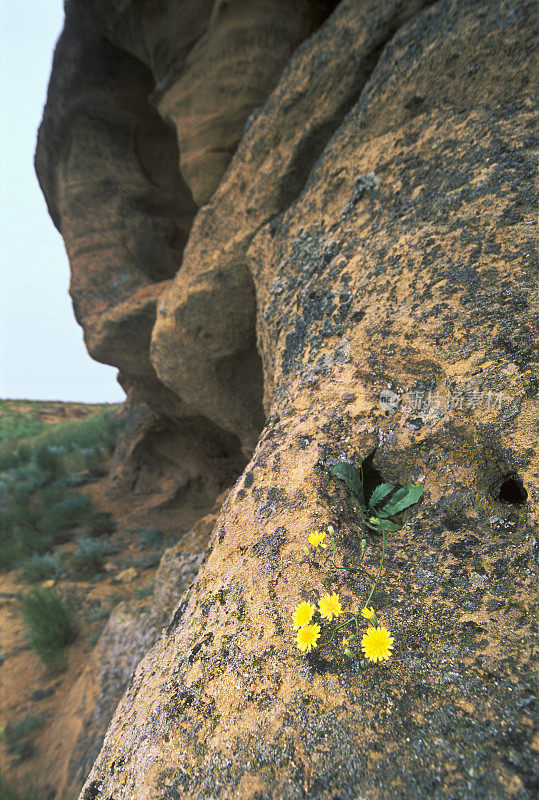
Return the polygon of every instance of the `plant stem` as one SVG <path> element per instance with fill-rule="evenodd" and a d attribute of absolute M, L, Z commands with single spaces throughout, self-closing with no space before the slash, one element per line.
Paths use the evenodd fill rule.
<path fill-rule="evenodd" d="M 320 643 L 319 647 L 324 647 L 331 643 L 336 635 L 340 629 L 344 628 L 352 622 L 355 624 L 356 632 L 356 637 L 359 637 L 359 632 L 357 615 L 356 615 L 351 612 L 344 612 L 350 614 L 352 618 L 345 622 L 338 625 L 328 641 Z"/>
<path fill-rule="evenodd" d="M 368 604 L 374 592 L 378 582 L 382 570 L 384 559 L 385 554 L 386 532 L 385 527 L 382 528 L 383 538 L 382 554 L 380 566 L 375 580 L 372 588 L 368 598 L 365 603 L 365 607 L 368 607 Z"/>

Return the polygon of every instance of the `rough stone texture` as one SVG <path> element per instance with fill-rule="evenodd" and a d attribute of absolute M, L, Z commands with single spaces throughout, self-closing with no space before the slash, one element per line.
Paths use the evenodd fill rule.
<path fill-rule="evenodd" d="M 203 560 L 204 553 L 184 554 L 181 543 L 164 552 L 154 580 L 154 592 L 148 600 L 122 602 L 114 609 L 94 650 L 89 664 L 74 686 L 67 703 L 68 711 L 59 724 L 68 729 L 73 737 L 73 748 L 64 770 L 58 770 L 57 760 L 66 758 L 66 749 L 63 743 L 65 737 L 60 730 L 56 739 L 56 751 L 50 754 L 50 764 L 56 775 L 63 774 L 63 784 L 54 786 L 58 798 L 71 798 L 77 795 L 100 749 L 108 725 L 118 702 L 137 664 L 158 638 L 180 598 L 185 596 Z M 204 537 L 199 537 L 199 544 L 205 545 Z"/>
<path fill-rule="evenodd" d="M 225 503 L 210 542 L 211 553 L 160 639 L 140 663 L 118 707 L 80 798 L 299 800 L 528 799 L 536 794 L 532 653 L 535 634 L 533 548 L 538 491 L 534 423 L 538 387 L 533 357 L 536 338 L 534 241 L 532 52 L 534 39 L 532 2 L 497 0 L 442 0 L 436 3 L 344 1 L 290 59 L 268 101 L 250 117 L 238 149 L 211 200 L 195 217 L 180 269 L 167 288 L 152 334 L 151 357 L 158 379 L 192 416 L 256 450 Z M 298 602 L 338 590 L 344 608 L 361 609 L 371 586 L 366 576 L 318 570 L 303 557 L 307 534 L 331 522 L 337 531 L 337 562 L 351 563 L 362 537 L 367 538 L 366 567 L 374 575 L 380 561 L 380 538 L 367 530 L 343 486 L 330 476 L 329 466 L 345 456 L 343 441 L 347 435 L 386 481 L 424 483 L 424 499 L 404 515 L 404 527 L 388 537 L 385 567 L 372 603 L 395 638 L 394 656 L 386 663 L 362 668 L 337 649 L 302 656 L 295 646 L 290 614 Z M 389 387 L 398 395 L 430 392 L 430 405 L 384 412 L 378 394 Z M 503 394 L 489 409 L 473 392 Z M 445 398 L 461 391 L 465 400 L 446 409 Z"/>
<path fill-rule="evenodd" d="M 360 93 L 381 50 L 399 24 L 426 3 L 419 0 L 408 2 L 385 1 L 374 3 L 343 2 L 325 24 L 291 59 L 277 88 L 264 107 L 249 120 L 248 131 L 214 197 L 197 215 L 179 273 L 161 302 L 152 338 L 151 358 L 160 379 L 176 393 L 185 398 L 203 414 L 238 434 L 247 448 L 252 448 L 260 431 L 262 383 L 268 376 L 262 374 L 255 344 L 255 288 L 244 255 L 254 234 L 262 225 L 285 209 L 299 192 L 313 164 L 330 135 Z"/>
<path fill-rule="evenodd" d="M 66 23 L 56 50 L 48 96 L 36 152 L 36 170 L 54 222 L 64 237 L 71 267 L 71 292 L 76 318 L 83 328 L 86 345 L 93 358 L 118 367 L 128 388 L 137 385 L 152 408 L 155 387 L 163 394 L 148 357 L 150 338 L 159 298 L 181 264 L 182 250 L 198 204 L 206 201 L 222 176 L 250 112 L 267 97 L 290 53 L 322 20 L 332 4 L 318 0 L 240 0 L 212 2 L 204 0 L 142 4 L 135 1 L 107 3 L 97 0 L 70 0 L 66 4 Z M 168 418 L 189 416 L 193 390 L 169 405 Z M 259 413 L 257 434 L 264 421 Z"/>
<path fill-rule="evenodd" d="M 214 500 L 225 488 L 230 486 L 246 462 L 237 446 L 235 439 L 202 417 L 170 420 L 153 412 L 138 398 L 142 392 L 130 391 L 127 404 L 127 423 L 119 439 L 107 479 L 107 493 L 112 499 L 131 496 L 133 503 L 143 503 L 146 508 L 191 508 L 198 517 L 204 507 L 211 507 Z M 172 409 L 177 398 L 172 397 Z M 164 412 L 165 406 L 161 397 L 161 406 Z M 168 391 L 161 387 L 162 396 Z"/>
<path fill-rule="evenodd" d="M 181 156 L 181 171 L 190 187 L 195 200 L 200 206 L 208 201 L 216 188 L 236 148 L 247 118 L 253 109 L 264 101 L 275 84 L 285 62 L 298 45 L 321 21 L 322 4 L 314 4 L 309 0 L 220 0 L 214 3 L 209 25 L 187 56 L 185 67 L 179 79 L 154 92 L 153 97 L 162 116 L 175 125 Z"/>

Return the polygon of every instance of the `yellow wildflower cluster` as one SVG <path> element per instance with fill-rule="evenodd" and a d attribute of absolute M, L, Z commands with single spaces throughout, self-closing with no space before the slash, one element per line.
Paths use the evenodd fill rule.
<path fill-rule="evenodd" d="M 299 650 L 309 652 L 318 646 L 318 640 L 321 634 L 321 625 L 312 622 L 314 615 L 318 610 L 322 619 L 330 622 L 342 614 L 342 608 L 338 594 L 334 592 L 321 597 L 318 602 L 318 609 L 312 603 L 304 601 L 297 606 L 292 615 L 294 628 L 297 632 L 296 641 Z M 364 607 L 361 612 L 361 616 L 370 621 L 371 625 L 360 641 L 365 658 L 374 662 L 388 660 L 392 653 L 394 639 L 386 628 L 379 626 L 374 608 Z M 356 639 L 356 633 L 350 639 L 346 635 L 342 639 L 342 645 L 346 650 L 346 654 L 353 658 L 353 653 L 347 649 L 352 639 Z"/>
<path fill-rule="evenodd" d="M 298 648 L 303 651 L 309 651 L 313 648 L 317 647 L 317 643 L 321 630 L 320 625 L 311 623 L 313 616 L 316 611 L 316 607 L 309 602 L 302 602 L 297 606 L 292 615 L 294 630 L 298 631 L 296 639 Z M 331 595 L 327 594 L 320 598 L 319 603 L 319 611 L 322 618 L 331 621 L 333 617 L 337 617 L 342 613 L 342 609 L 337 592 Z"/>
<path fill-rule="evenodd" d="M 375 662 L 388 660 L 392 653 L 394 639 L 388 630 L 380 625 L 374 608 L 366 605 L 359 613 L 347 612 L 344 620 L 327 630 L 328 636 L 320 643 L 321 647 L 329 645 L 338 634 L 344 635 L 342 641 L 345 655 L 352 659 L 357 657 L 349 646 L 353 646 L 352 642 L 360 636 L 359 626 L 360 616 L 369 622 L 369 628 L 360 641 L 365 659 Z M 297 631 L 296 642 L 299 650 L 308 652 L 317 647 L 321 632 L 321 625 L 313 621 L 314 615 L 318 612 L 322 621 L 331 622 L 339 617 L 343 612 L 338 593 L 334 592 L 320 597 L 317 607 L 309 602 L 302 602 L 295 609 L 292 615 L 294 630 Z M 326 535 L 333 545 L 333 554 L 328 556 L 324 552 L 323 557 L 336 569 L 343 569 L 335 564 L 335 540 L 336 534 L 333 526 L 328 525 L 326 531 L 315 531 L 309 535 L 308 541 L 313 550 L 327 550 Z M 384 549 L 380 567 L 367 602 L 370 600 L 379 578 L 383 563 Z M 305 545 L 304 549 L 309 559 L 314 553 Z M 361 545 L 362 555 L 364 554 L 366 542 L 362 540 Z M 363 667 L 365 662 L 361 661 Z"/>

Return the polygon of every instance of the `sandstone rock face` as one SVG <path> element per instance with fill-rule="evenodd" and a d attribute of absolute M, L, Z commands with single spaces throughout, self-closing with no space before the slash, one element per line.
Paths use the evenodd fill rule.
<path fill-rule="evenodd" d="M 202 42 L 224 41 L 241 5 L 232 2 L 221 33 L 212 28 L 225 4 L 217 3 L 206 31 L 195 44 L 195 12 L 186 28 L 190 49 L 173 34 L 151 62 L 148 29 L 163 43 L 167 31 L 137 3 L 94 5 L 95 19 L 155 76 L 157 106 L 188 144 L 183 179 L 206 202 L 194 218 L 180 269 L 166 279 L 143 370 L 126 364 L 126 380 L 159 388 L 159 415 L 174 407 L 162 445 L 182 418 L 255 451 L 221 511 L 210 542 L 211 552 L 165 631 L 136 668 L 82 792 L 81 800 L 182 798 L 356 800 L 532 798 L 536 788 L 534 771 L 532 650 L 535 630 L 532 548 L 537 496 L 536 446 L 532 429 L 536 407 L 533 208 L 532 3 L 501 0 L 442 0 L 438 3 L 344 0 L 291 57 L 266 102 L 251 115 L 237 149 L 211 198 L 219 158 L 210 158 L 207 179 L 196 144 L 211 149 L 204 137 L 193 141 L 181 122 L 197 107 L 184 101 L 199 78 L 194 68 Z M 362 666 L 346 657 L 340 644 L 302 655 L 296 646 L 291 614 L 299 603 L 337 590 L 344 609 L 360 611 L 373 585 L 367 573 L 317 567 L 303 553 L 309 532 L 334 525 L 337 565 L 350 565 L 366 539 L 365 569 L 374 577 L 379 566 L 381 543 L 330 468 L 348 455 L 347 436 L 378 480 L 424 485 L 423 501 L 405 514 L 402 529 L 389 533 L 381 579 L 371 603 L 396 640 L 390 661 Z M 393 413 L 379 403 L 380 391 L 389 390 L 401 401 Z M 177 57 L 178 95 L 162 76 L 174 72 Z M 220 130 L 218 112 L 204 130 Z"/>
<path fill-rule="evenodd" d="M 197 206 L 208 199 L 225 170 L 250 112 L 267 97 L 291 51 L 321 22 L 332 3 L 302 0 L 293 3 L 270 0 L 213 2 L 189 0 L 149 4 L 72 0 L 66 4 L 66 24 L 56 51 L 47 104 L 38 139 L 35 166 L 53 218 L 64 238 L 71 266 L 71 292 L 76 318 L 82 326 L 88 350 L 95 359 L 119 367 L 128 386 L 142 385 L 150 396 L 157 382 L 149 357 L 149 343 L 159 298 L 180 266 L 183 249 Z M 184 406 L 196 399 L 194 390 L 183 397 L 182 419 L 192 412 Z M 169 408 L 168 418 L 178 414 L 178 408 Z M 257 434 L 264 420 L 259 413 Z"/>
<path fill-rule="evenodd" d="M 66 718 L 76 732 L 71 755 L 62 773 L 65 777 L 63 785 L 55 787 L 58 797 L 76 797 L 100 749 L 108 725 L 118 702 L 136 665 L 159 637 L 164 626 L 168 623 L 178 599 L 185 595 L 197 573 L 204 556 L 203 552 L 192 554 L 183 553 L 181 544 L 165 551 L 155 577 L 153 595 L 147 600 L 122 602 L 115 608 L 108 621 L 86 669 L 74 686 L 67 704 L 72 710 L 61 722 L 66 727 Z M 58 776 L 57 755 L 65 757 L 65 748 L 59 747 L 60 753 L 51 753 L 51 765 Z M 57 742 L 62 744 L 66 735 L 58 731 Z"/>
<path fill-rule="evenodd" d="M 178 395 L 189 397 L 201 413 L 235 431 L 248 448 L 255 442 L 260 428 L 262 381 L 267 381 L 267 373 L 261 374 L 254 339 L 256 307 L 253 279 L 244 255 L 256 230 L 286 208 L 300 190 L 320 150 L 364 86 L 381 47 L 400 23 L 426 3 L 420 1 L 408 3 L 384 2 L 378 4 L 343 2 L 310 42 L 308 48 L 293 57 L 277 89 L 254 119 L 226 175 L 211 201 L 197 215 L 179 273 L 162 300 L 153 333 L 151 358 L 160 379 Z M 260 374 L 256 383 L 246 377 Z"/>
<path fill-rule="evenodd" d="M 127 424 L 119 439 L 107 480 L 107 493 L 112 499 L 130 496 L 135 504 L 143 504 L 146 508 L 167 509 L 181 507 L 183 511 L 190 509 L 190 516 L 199 516 L 203 509 L 212 506 L 214 500 L 225 488 L 230 486 L 245 463 L 234 439 L 204 418 L 195 417 L 171 421 L 164 416 L 160 417 L 141 400 L 138 393 L 130 391 L 127 404 Z M 161 386 L 160 404 L 163 409 L 167 390 Z M 171 397 L 171 413 L 178 399 Z"/>
<path fill-rule="evenodd" d="M 175 124 L 181 156 L 181 170 L 197 203 L 201 205 L 207 202 L 216 188 L 235 150 L 247 118 L 253 109 L 264 101 L 275 84 L 283 65 L 296 47 L 320 23 L 319 8 L 308 0 L 218 0 L 213 6 L 209 25 L 187 56 L 185 67 L 178 81 L 166 81 L 164 87 L 155 91 L 153 97 L 162 116 Z"/>

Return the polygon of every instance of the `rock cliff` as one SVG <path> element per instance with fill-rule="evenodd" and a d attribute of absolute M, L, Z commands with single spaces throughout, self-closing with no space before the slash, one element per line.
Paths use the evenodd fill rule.
<path fill-rule="evenodd" d="M 80 796 L 84 800 L 194 798 L 353 800 L 436 798 L 531 798 L 535 793 L 532 654 L 535 633 L 533 551 L 537 493 L 536 439 L 534 205 L 533 4 L 524 0 L 344 0 L 338 3 L 268 0 L 157 2 L 69 0 L 36 151 L 36 169 L 53 218 L 65 239 L 72 270 L 71 295 L 91 356 L 119 367 L 123 384 L 146 409 L 117 458 L 117 485 L 129 486 L 120 458 L 152 461 L 146 480 L 167 473 L 168 501 L 199 491 L 207 498 L 234 479 L 195 582 L 131 678 Z M 330 467 L 349 458 L 348 437 L 371 485 L 421 483 L 424 498 L 388 532 L 383 570 L 371 603 L 395 639 L 390 660 L 363 665 L 345 655 L 342 645 L 300 653 L 291 616 L 297 604 L 337 591 L 346 610 L 361 610 L 378 569 L 382 544 Z M 337 572 L 325 568 L 303 552 L 310 532 L 335 528 Z M 365 571 L 347 570 L 362 548 Z"/>

